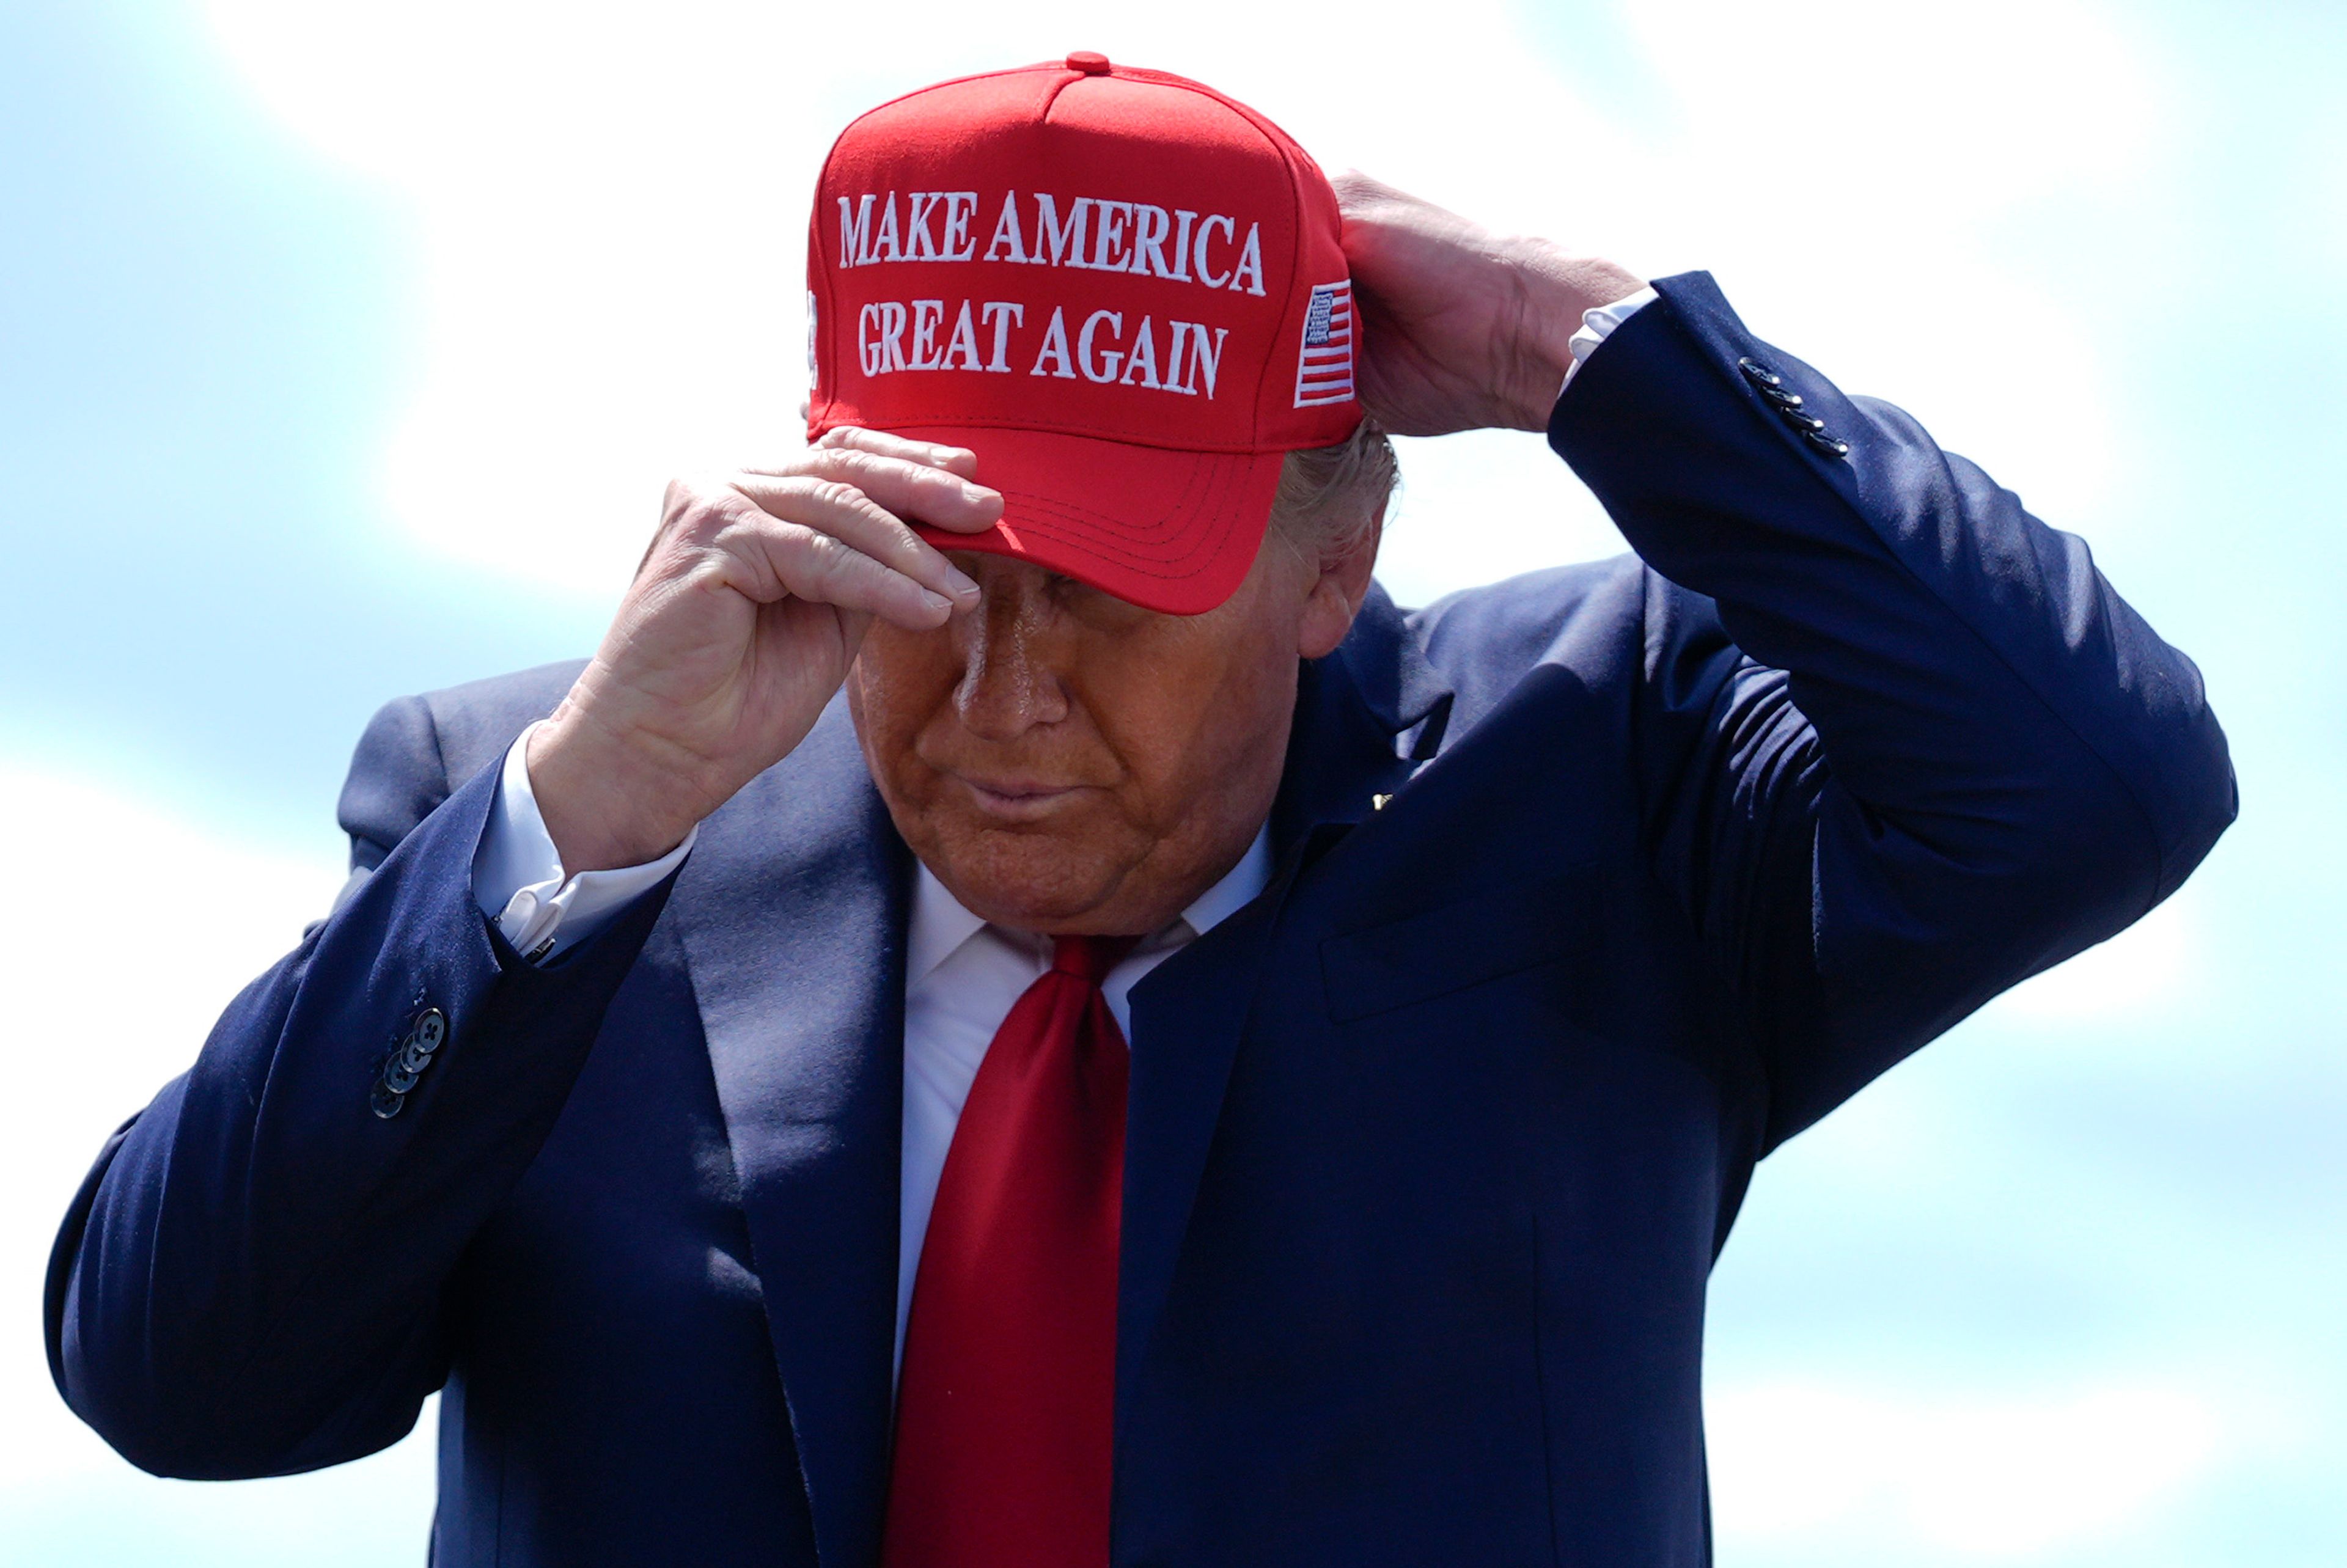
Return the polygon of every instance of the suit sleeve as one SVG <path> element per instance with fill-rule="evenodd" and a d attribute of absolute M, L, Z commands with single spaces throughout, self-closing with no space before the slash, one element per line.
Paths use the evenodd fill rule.
<path fill-rule="evenodd" d="M 559 963 L 537 969 L 507 946 L 473 900 L 470 866 L 497 778 L 494 764 L 449 794 L 429 708 L 413 698 L 384 708 L 362 741 L 341 807 L 353 844 L 354 876 L 332 916 L 230 1005 L 190 1068 L 110 1139 L 68 1213 L 50 1261 L 46 1317 L 53 1377 L 70 1406 L 128 1459 L 156 1474 L 215 1480 L 291 1472 L 355 1459 L 401 1438 L 447 1373 L 446 1290 L 467 1242 L 520 1178 L 558 1116 L 610 1000 L 667 896 L 665 884 Z M 379 1080 L 412 1020 L 429 1008 L 446 1017 L 446 1038 L 392 1116 L 379 1114 Z"/>
<path fill-rule="evenodd" d="M 2123 928 L 2176 889 L 2234 817 L 2237 798 L 2226 745 L 2191 661 L 2161 641 L 2098 573 L 2082 540 L 2045 527 L 1973 463 L 1941 450 L 1912 419 L 1887 404 L 1846 396 L 1815 371 L 1750 335 L 1704 273 L 1659 281 L 1659 299 L 1617 328 L 1558 402 L 1549 436 L 1660 578 L 1647 595 L 1641 759 L 1656 868 L 1680 898 L 1740 1007 L 1769 1089 L 1766 1144 L 1779 1143 L 1999 991 Z"/>

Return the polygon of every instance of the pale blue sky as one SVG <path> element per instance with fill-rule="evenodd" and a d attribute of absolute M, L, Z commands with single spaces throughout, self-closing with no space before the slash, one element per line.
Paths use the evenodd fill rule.
<path fill-rule="evenodd" d="M 0 974 L 15 1008 L 0 1150 L 0 1560 L 23 1564 L 420 1563 L 431 1480 L 424 1444 L 303 1481 L 199 1487 L 139 1477 L 69 1420 L 38 1363 L 37 1276 L 54 1219 L 103 1133 L 194 1054 L 208 1020 L 330 897 L 339 858 L 332 802 L 358 728 L 384 698 L 589 649 L 671 467 L 786 443 L 799 383 L 797 240 L 813 156 L 854 108 L 952 72 L 1090 46 L 1208 77 L 1256 103 L 1314 147 L 1504 222 L 1549 230 L 1657 270 L 1708 265 L 1757 328 L 1855 389 L 1891 397 L 2090 542 L 2120 589 L 2201 664 L 2242 775 L 2243 818 L 2183 896 L 2138 930 L 1992 1007 L 1767 1163 L 1716 1279 L 1709 1380 L 1722 1563 L 2316 1568 L 2347 1560 L 2347 1026 L 2341 932 L 2347 506 L 2347 15 L 2333 5 L 1856 5 L 1456 1 L 1440 11 L 1217 5 L 1102 24 L 1059 0 L 990 8 L 984 37 L 927 2 L 892 9 L 888 56 L 856 49 L 852 17 L 706 0 L 629 11 L 430 0 L 387 22 L 297 0 L 0 0 L 0 790 L 15 895 L 0 917 Z M 1587 499 L 1532 441 L 1412 444 L 1385 575 L 1401 598 L 1618 547 Z"/>

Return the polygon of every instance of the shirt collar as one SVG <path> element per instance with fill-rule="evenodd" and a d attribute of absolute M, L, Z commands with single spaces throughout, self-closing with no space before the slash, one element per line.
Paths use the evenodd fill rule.
<path fill-rule="evenodd" d="M 962 906 L 926 866 L 917 864 L 907 939 L 907 983 L 917 983 L 979 932 L 987 923 Z M 1203 934 L 1256 897 L 1269 883 L 1272 860 L 1267 824 L 1259 832 L 1235 866 L 1184 909 L 1181 917 L 1152 939 L 1152 945 L 1180 944 Z"/>
<path fill-rule="evenodd" d="M 1272 859 L 1267 823 L 1256 835 L 1236 866 L 1185 908 L 1180 919 L 1189 927 L 1190 937 L 1201 936 L 1261 895 L 1270 879 Z"/>

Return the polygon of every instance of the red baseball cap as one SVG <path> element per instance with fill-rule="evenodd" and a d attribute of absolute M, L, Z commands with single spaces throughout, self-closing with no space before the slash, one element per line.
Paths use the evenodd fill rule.
<path fill-rule="evenodd" d="M 1319 168 L 1264 116 L 1196 82 L 1079 53 L 1045 64 L 949 81 L 897 99 L 856 119 L 833 146 L 819 180 L 809 237 L 810 440 L 838 425 L 862 425 L 975 450 L 979 481 L 1005 495 L 1002 521 L 977 536 L 919 528 L 935 546 L 1024 558 L 1152 610 L 1192 615 L 1221 604 L 1246 575 L 1264 536 L 1285 452 L 1341 443 L 1359 423 L 1353 367 L 1359 340 L 1335 195 Z"/>

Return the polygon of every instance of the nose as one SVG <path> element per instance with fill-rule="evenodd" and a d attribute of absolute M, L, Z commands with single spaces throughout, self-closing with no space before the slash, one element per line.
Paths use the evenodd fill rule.
<path fill-rule="evenodd" d="M 1041 577 L 1030 568 L 1025 572 L 986 571 L 979 576 L 982 597 L 978 610 L 956 619 L 954 631 L 963 670 L 953 698 L 961 723 L 973 733 L 991 741 L 1013 741 L 1032 728 L 1058 723 L 1069 714 L 1068 695 L 1051 657 L 1049 609 L 1037 585 L 1024 579 L 1029 576 Z"/>

